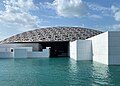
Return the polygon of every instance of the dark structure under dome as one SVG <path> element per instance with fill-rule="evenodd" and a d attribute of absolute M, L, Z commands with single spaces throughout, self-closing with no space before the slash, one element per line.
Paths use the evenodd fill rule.
<path fill-rule="evenodd" d="M 21 33 L 11 37 L 3 40 L 4 41 L 1 41 L 2 44 L 9 43 L 17 43 L 15 44 L 22 43 L 20 44 L 25 43 L 34 43 L 39 44 L 39 51 L 47 47 L 51 47 L 50 50 L 50 57 L 60 57 L 60 56 L 64 57 L 69 56 L 69 42 L 72 41 L 81 39 L 84 40 L 88 38 L 92 37 L 101 33 L 103 32 L 95 30 L 85 28 L 77 27 L 49 27 L 47 28 L 43 28 L 34 30 Z"/>

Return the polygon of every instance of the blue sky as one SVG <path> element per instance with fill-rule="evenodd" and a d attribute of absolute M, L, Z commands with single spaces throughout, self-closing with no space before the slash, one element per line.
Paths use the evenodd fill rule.
<path fill-rule="evenodd" d="M 103 31 L 114 30 L 120 30 L 120 0 L 0 0 L 0 40 L 1 40 L 10 36 L 14 35 L 18 33 L 25 32 L 25 31 L 37 29 L 41 27 L 58 26 L 77 26 L 89 28 Z"/>

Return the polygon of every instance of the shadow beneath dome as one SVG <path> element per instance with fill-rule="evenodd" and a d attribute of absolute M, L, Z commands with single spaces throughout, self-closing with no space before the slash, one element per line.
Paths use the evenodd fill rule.
<path fill-rule="evenodd" d="M 63 57 L 69 57 L 69 42 L 68 41 L 64 41 L 60 42 L 62 41 L 58 42 L 59 41 L 55 42 L 57 41 L 53 42 L 39 42 L 39 46 L 40 50 L 42 50 L 46 48 L 46 47 L 50 47 L 50 58 L 54 58 Z"/>

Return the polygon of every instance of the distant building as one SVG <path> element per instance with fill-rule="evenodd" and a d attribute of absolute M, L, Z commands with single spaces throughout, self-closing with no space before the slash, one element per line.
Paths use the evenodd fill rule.
<path fill-rule="evenodd" d="M 119 54 L 120 48 L 120 40 L 119 42 L 120 36 L 120 32 L 114 31 L 110 32 L 106 32 L 104 33 L 100 31 L 85 28 L 77 27 L 50 27 L 46 28 L 43 28 L 30 31 L 18 34 L 9 38 L 5 39 L 2 41 L 1 42 L 1 46 L 6 46 L 10 48 L 11 47 L 15 48 L 20 47 L 27 47 L 30 49 L 31 46 L 33 52 L 41 52 L 47 47 L 49 47 L 49 55 L 46 55 L 52 58 L 53 57 L 68 57 L 72 58 L 76 60 L 91 60 L 106 64 L 111 65 L 119 65 L 120 63 L 120 52 Z M 34 54 L 28 53 L 30 54 L 28 56 L 36 54 L 35 55 L 38 57 L 43 54 L 32 53 Z"/>
<path fill-rule="evenodd" d="M 50 57 L 69 57 L 69 45 L 70 41 L 80 40 L 78 39 L 84 40 L 88 38 L 92 37 L 101 33 L 103 32 L 100 31 L 89 29 L 77 27 L 49 27 L 47 28 L 43 28 L 30 31 L 22 33 L 16 35 L 6 39 L 2 41 L 1 40 L 1 44 L 14 44 L 19 47 L 21 46 L 22 47 L 31 47 L 31 46 L 33 47 L 33 51 L 43 51 L 41 50 L 47 48 L 45 47 L 50 47 Z"/>

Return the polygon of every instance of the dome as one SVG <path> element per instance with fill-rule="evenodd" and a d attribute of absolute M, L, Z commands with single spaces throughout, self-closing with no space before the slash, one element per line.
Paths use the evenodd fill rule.
<path fill-rule="evenodd" d="M 84 40 L 88 38 L 92 37 L 101 33 L 103 32 L 91 29 L 84 28 L 78 27 L 48 27 L 46 28 L 42 28 L 38 29 L 25 32 L 15 35 L 9 38 L 5 39 L 2 41 L 0 42 L 2 43 L 6 43 L 21 42 L 43 42 L 58 41 L 72 41 L 77 40 L 79 39 Z"/>

